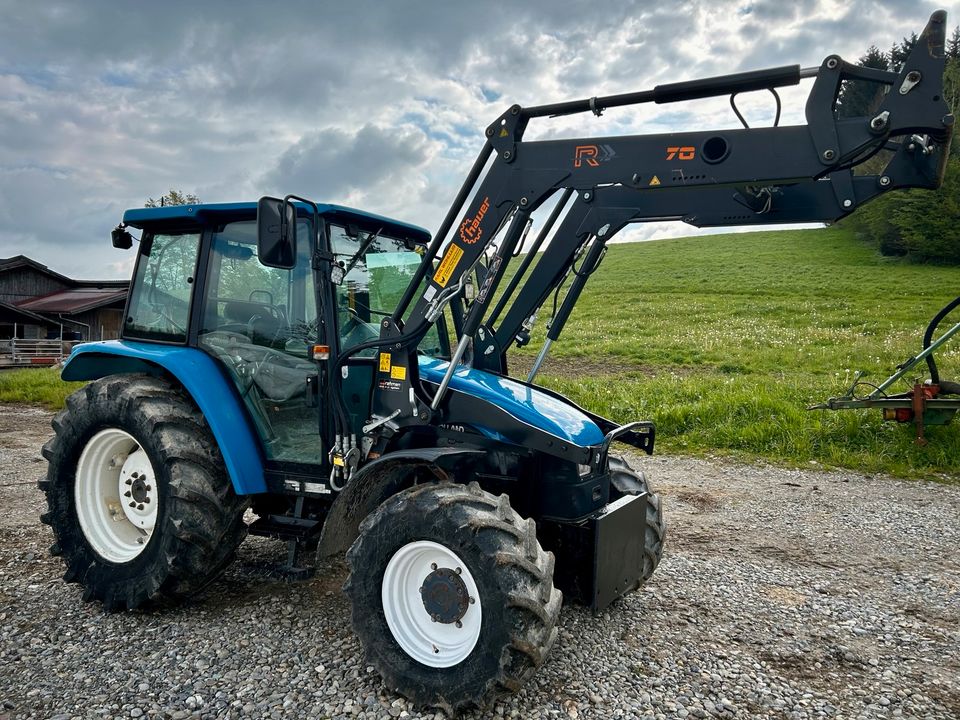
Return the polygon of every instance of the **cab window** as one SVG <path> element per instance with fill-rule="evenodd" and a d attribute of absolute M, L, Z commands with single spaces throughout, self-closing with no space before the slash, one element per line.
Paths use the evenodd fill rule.
<path fill-rule="evenodd" d="M 187 337 L 200 237 L 197 233 L 177 234 L 146 234 L 141 241 L 140 254 L 131 292 L 124 329 L 124 337 L 185 343 Z"/>
<path fill-rule="evenodd" d="M 318 412 L 307 401 L 307 378 L 317 376 L 317 366 L 308 352 L 317 339 L 317 313 L 309 242 L 299 243 L 297 265 L 291 269 L 265 267 L 257 258 L 256 223 L 251 221 L 229 223 L 213 235 L 199 339 L 199 346 L 219 359 L 228 372 L 255 423 L 268 460 L 319 464 L 325 452 L 319 433 Z M 309 239 L 309 227 L 304 223 L 298 226 L 298 236 Z"/>
<path fill-rule="evenodd" d="M 331 243 L 337 262 L 341 263 L 347 272 L 338 290 L 338 322 L 342 350 L 378 338 L 382 319 L 391 315 L 421 263 L 423 250 L 422 246 L 370 230 L 362 230 L 331 224 L 329 228 Z M 431 356 L 440 356 L 443 352 L 440 336 L 435 324 L 421 342 L 420 351 Z M 372 357 L 377 350 L 370 349 L 358 352 L 357 357 Z"/>

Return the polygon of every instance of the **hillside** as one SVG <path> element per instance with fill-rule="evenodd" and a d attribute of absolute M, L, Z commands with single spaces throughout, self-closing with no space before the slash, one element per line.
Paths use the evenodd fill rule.
<path fill-rule="evenodd" d="M 881 422 L 879 411 L 807 412 L 805 407 L 846 391 L 857 369 L 867 372 L 863 379 L 876 382 L 890 376 L 896 365 L 919 350 L 926 323 L 946 302 L 960 294 L 960 269 L 906 263 L 882 257 L 842 228 L 719 235 L 611 246 L 606 260 L 591 280 L 540 379 L 587 407 L 622 422 L 647 418 L 657 423 L 659 449 L 670 452 L 735 454 L 747 458 L 801 464 L 816 463 L 918 476 L 954 474 L 960 466 L 960 423 L 928 430 L 929 446 L 915 446 L 911 427 Z M 937 356 L 943 378 L 960 379 L 960 340 Z M 516 368 L 528 367 L 544 336 L 542 317 L 531 345 L 514 354 Z M 951 315 L 944 328 L 960 319 Z"/>

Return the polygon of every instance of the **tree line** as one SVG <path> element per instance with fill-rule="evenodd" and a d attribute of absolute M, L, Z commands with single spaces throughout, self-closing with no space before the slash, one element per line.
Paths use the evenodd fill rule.
<path fill-rule="evenodd" d="M 960 143 L 954 126 L 952 147 L 947 163 L 943 187 L 937 192 L 916 189 L 889 193 L 873 201 L 842 221 L 843 226 L 851 228 L 861 237 L 876 245 L 883 255 L 906 256 L 917 261 L 960 264 Z M 839 116 L 870 116 L 882 102 L 884 86 L 865 82 L 846 82 L 842 90 L 835 109 Z M 918 36 L 914 34 L 899 42 L 886 52 L 872 45 L 857 63 L 862 66 L 899 72 L 911 50 L 918 41 Z M 951 34 L 946 48 L 947 62 L 944 78 L 944 98 L 955 116 L 960 106 L 960 25 Z M 884 150 L 858 168 L 859 173 L 880 174 L 893 153 Z"/>

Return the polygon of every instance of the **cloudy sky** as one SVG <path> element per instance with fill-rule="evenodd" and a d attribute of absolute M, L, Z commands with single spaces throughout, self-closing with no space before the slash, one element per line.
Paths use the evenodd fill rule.
<path fill-rule="evenodd" d="M 786 64 L 817 65 L 833 51 L 853 61 L 872 43 L 884 49 L 912 31 L 919 31 L 934 8 L 947 7 L 951 27 L 960 20 L 960 2 L 932 3 L 925 0 L 720 0 L 615 2 L 558 0 L 379 2 L 248 3 L 235 1 L 177 2 L 66 2 L 0 0 L 0 257 L 23 253 L 67 274 L 88 278 L 127 277 L 131 257 L 110 247 L 109 232 L 125 210 L 173 188 L 196 194 L 205 202 L 252 200 L 263 194 L 294 193 L 371 210 L 435 229 L 483 141 L 483 128 L 513 102 L 526 105 L 644 89 L 660 83 Z M 600 120 L 586 115 L 532 125 L 526 137 L 604 135 L 738 126 L 725 100 L 609 110 Z M 800 122 L 809 82 L 784 92 L 784 123 Z M 774 111 L 768 95 L 759 93 L 741 103 L 755 123 L 770 123 Z M 633 232 L 633 239 L 691 234 L 692 228 L 652 225 Z"/>

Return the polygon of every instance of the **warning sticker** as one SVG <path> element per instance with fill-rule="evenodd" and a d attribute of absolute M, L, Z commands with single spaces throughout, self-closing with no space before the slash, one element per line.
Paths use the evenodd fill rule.
<path fill-rule="evenodd" d="M 456 244 L 451 244 L 446 250 L 433 279 L 435 283 L 441 287 L 445 287 L 449 281 L 460 259 L 464 253 L 464 249 Z"/>
<path fill-rule="evenodd" d="M 391 368 L 391 353 L 380 353 L 379 360 L 379 372 L 390 372 Z"/>
<path fill-rule="evenodd" d="M 649 182 L 649 186 L 658 186 L 662 183 L 661 182 L 658 177 L 654 175 Z"/>
<path fill-rule="evenodd" d="M 406 367 L 397 365 L 394 365 L 391 369 L 390 374 L 391 378 L 397 380 L 406 380 Z"/>

